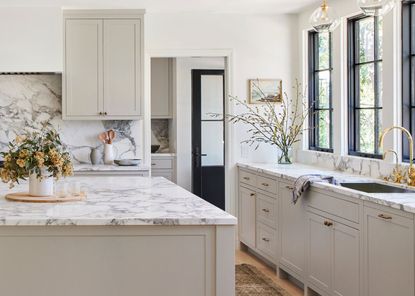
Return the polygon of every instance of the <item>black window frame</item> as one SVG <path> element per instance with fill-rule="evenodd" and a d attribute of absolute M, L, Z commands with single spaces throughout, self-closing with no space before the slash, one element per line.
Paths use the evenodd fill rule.
<path fill-rule="evenodd" d="M 348 43 L 347 47 L 348 55 L 348 133 L 348 155 L 370 158 L 381 159 L 382 155 L 379 148 L 379 137 L 376 136 L 379 134 L 379 116 L 375 113 L 375 148 L 374 146 L 375 153 L 367 153 L 359 151 L 357 149 L 359 142 L 359 135 L 357 131 L 358 121 L 357 111 L 364 109 L 373 110 L 382 110 L 383 106 L 379 106 L 379 96 L 377 93 L 379 80 L 377 76 L 379 64 L 383 62 L 383 58 L 378 59 L 377 51 L 378 53 L 377 46 L 379 41 L 377 37 L 378 27 L 378 17 L 360 15 L 347 20 L 347 38 Z M 365 64 L 374 64 L 375 70 L 375 107 L 358 107 L 357 103 L 360 98 L 360 88 L 358 88 L 359 82 L 359 66 Z M 357 32 L 357 22 L 366 18 L 374 18 L 374 56 L 373 61 L 360 62 L 358 50 L 359 50 L 359 32 Z"/>
<path fill-rule="evenodd" d="M 402 1 L 402 126 L 409 130 L 412 135 L 415 131 L 415 78 L 413 75 L 412 70 L 415 66 L 415 31 L 413 27 L 415 26 L 415 0 Z M 402 141 L 402 160 L 409 163 L 409 143 L 403 136 Z"/>
<path fill-rule="evenodd" d="M 308 58 L 309 78 L 308 76 L 309 84 L 309 98 L 308 100 L 310 113 L 309 116 L 309 150 L 333 153 L 333 113 L 332 90 L 332 73 L 333 69 L 332 64 L 332 33 L 329 31 L 329 67 L 325 69 L 317 69 L 316 64 L 319 58 L 319 46 L 318 39 L 319 33 L 315 31 L 309 31 L 308 36 Z M 325 71 L 329 71 L 330 75 L 329 88 L 329 108 L 320 108 L 318 101 L 319 94 L 316 94 L 316 86 L 318 82 L 316 78 L 318 73 Z M 329 111 L 329 121 L 330 119 L 329 128 L 329 148 L 320 147 L 318 146 L 319 132 L 318 126 L 319 118 L 319 111 Z"/>

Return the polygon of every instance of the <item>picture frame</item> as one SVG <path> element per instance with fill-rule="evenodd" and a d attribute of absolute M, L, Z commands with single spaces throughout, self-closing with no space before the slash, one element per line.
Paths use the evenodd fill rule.
<path fill-rule="evenodd" d="M 282 102 L 283 97 L 282 90 L 282 79 L 249 79 L 249 104 L 264 104 L 268 102 L 271 103 L 278 103 Z"/>

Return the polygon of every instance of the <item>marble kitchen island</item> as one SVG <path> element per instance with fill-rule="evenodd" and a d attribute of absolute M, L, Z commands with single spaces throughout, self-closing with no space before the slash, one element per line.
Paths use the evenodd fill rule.
<path fill-rule="evenodd" d="M 236 218 L 228 214 L 163 178 L 129 177 L 94 177 L 72 177 L 69 182 L 80 182 L 88 196 L 86 201 L 54 204 L 19 203 L 5 200 L 4 195 L 9 192 L 26 191 L 26 183 L 10 190 L 4 183 L 0 187 L 0 295 L 17 296 L 29 295 L 58 296 L 119 296 L 139 295 L 148 296 L 198 296 L 206 295 L 229 296 L 234 295 L 234 259 Z"/>

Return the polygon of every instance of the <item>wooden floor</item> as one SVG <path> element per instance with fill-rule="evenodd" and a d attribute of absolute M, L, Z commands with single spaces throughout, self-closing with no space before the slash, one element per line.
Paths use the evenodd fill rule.
<path fill-rule="evenodd" d="M 254 266 L 263 273 L 271 279 L 278 285 L 283 288 L 293 296 L 302 296 L 304 292 L 289 281 L 280 279 L 277 277 L 275 269 L 268 266 L 248 252 L 240 250 L 237 250 L 236 255 L 236 264 L 249 264 Z"/>

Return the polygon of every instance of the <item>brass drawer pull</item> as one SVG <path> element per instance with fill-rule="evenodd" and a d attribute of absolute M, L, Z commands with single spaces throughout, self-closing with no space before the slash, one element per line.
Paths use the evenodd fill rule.
<path fill-rule="evenodd" d="M 329 227 L 333 225 L 333 222 L 329 221 L 325 220 L 327 221 L 324 221 L 324 225 Z"/>
<path fill-rule="evenodd" d="M 248 177 L 243 177 L 243 179 L 248 181 L 249 180 L 251 179 Z"/>
<path fill-rule="evenodd" d="M 150 165 L 155 166 L 156 166 L 156 163 L 153 163 Z"/>
<path fill-rule="evenodd" d="M 262 211 L 266 213 L 270 213 L 270 210 L 268 209 L 262 209 Z"/>
<path fill-rule="evenodd" d="M 293 190 L 294 190 L 294 187 L 290 186 L 286 186 L 286 189 Z"/>
<path fill-rule="evenodd" d="M 391 216 L 383 214 L 379 214 L 378 217 L 386 220 L 390 220 L 393 218 Z"/>
<path fill-rule="evenodd" d="M 250 193 L 251 198 L 252 197 L 256 195 L 255 193 Z"/>
<path fill-rule="evenodd" d="M 267 183 L 261 183 L 262 185 L 266 187 L 271 186 Z"/>
<path fill-rule="evenodd" d="M 262 238 L 262 240 L 266 242 L 270 242 L 270 239 L 266 238 Z"/>

